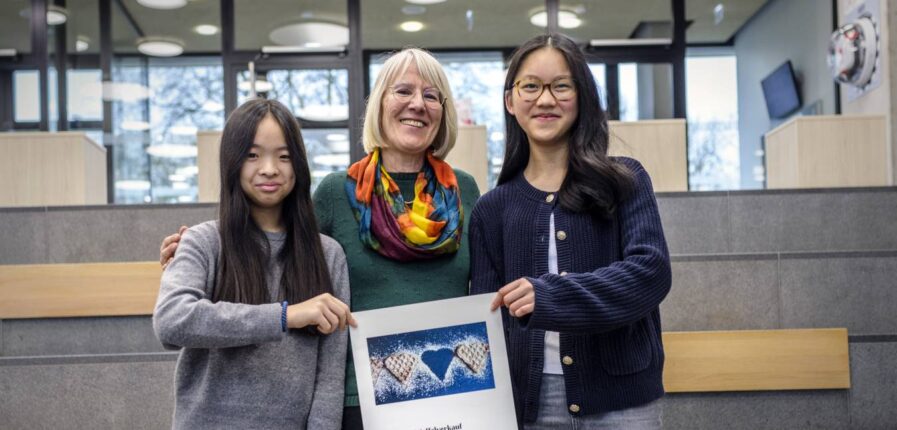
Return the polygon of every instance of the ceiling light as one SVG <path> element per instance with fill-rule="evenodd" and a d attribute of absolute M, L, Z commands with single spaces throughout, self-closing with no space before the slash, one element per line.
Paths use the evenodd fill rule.
<path fill-rule="evenodd" d="M 145 150 L 149 155 L 162 158 L 180 158 L 197 157 L 197 147 L 193 145 L 173 144 L 159 144 L 150 146 Z"/>
<path fill-rule="evenodd" d="M 184 46 L 182 42 L 173 38 L 153 37 L 145 37 L 137 39 L 137 49 L 142 53 L 149 56 L 162 57 L 174 57 L 182 54 L 184 50 Z"/>
<path fill-rule="evenodd" d="M 409 32 L 415 32 L 419 31 L 424 28 L 424 24 L 418 21 L 407 21 L 400 24 L 400 28 L 404 31 Z"/>
<path fill-rule="evenodd" d="M 405 0 L 409 3 L 421 5 L 428 5 L 442 3 L 446 1 L 447 0 Z"/>
<path fill-rule="evenodd" d="M 16 49 L 7 48 L 5 49 L 0 49 L 0 57 L 14 57 L 18 54 Z"/>
<path fill-rule="evenodd" d="M 147 131 L 150 127 L 150 123 L 143 121 L 123 121 L 120 126 L 122 130 L 129 131 Z"/>
<path fill-rule="evenodd" d="M 187 0 L 137 0 L 137 3 L 145 7 L 155 9 L 166 10 L 182 8 L 187 5 Z"/>
<path fill-rule="evenodd" d="M 67 20 L 68 16 L 68 11 L 64 8 L 54 5 L 50 5 L 47 9 L 46 20 L 47 18 L 47 25 L 51 26 L 64 24 Z"/>
<path fill-rule="evenodd" d="M 75 43 L 75 47 L 77 52 L 83 52 L 88 50 L 89 48 L 89 43 L 90 39 L 88 37 L 84 36 L 78 36 L 76 41 Z"/>
<path fill-rule="evenodd" d="M 308 105 L 296 112 L 296 116 L 306 120 L 323 122 L 328 121 L 342 121 L 347 120 L 349 116 L 348 111 L 348 105 Z"/>
<path fill-rule="evenodd" d="M 277 28 L 270 32 L 269 39 L 277 45 L 286 46 L 296 46 L 303 47 L 310 43 L 317 43 L 319 47 L 343 47 L 348 45 L 349 41 L 349 33 L 348 26 L 326 22 L 305 22 L 285 25 Z"/>
<path fill-rule="evenodd" d="M 208 36 L 216 35 L 219 31 L 219 29 L 216 25 L 202 24 L 194 27 L 194 32 L 201 35 Z"/>
<path fill-rule="evenodd" d="M 421 15 L 425 13 L 427 9 L 423 6 L 417 5 L 406 5 L 401 8 L 402 13 L 406 15 Z"/>
<path fill-rule="evenodd" d="M 715 6 L 713 10 L 714 18 L 714 25 L 718 25 L 723 21 L 724 17 L 724 5 L 720 3 Z"/>
<path fill-rule="evenodd" d="M 571 29 L 581 27 L 582 21 L 574 11 L 560 10 L 558 13 L 558 26 L 565 29 Z M 543 10 L 531 15 L 530 20 L 531 24 L 538 27 L 547 27 L 547 13 Z"/>

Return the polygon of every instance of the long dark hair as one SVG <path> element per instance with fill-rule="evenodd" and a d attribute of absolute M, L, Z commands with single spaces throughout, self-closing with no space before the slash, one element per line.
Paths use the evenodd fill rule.
<path fill-rule="evenodd" d="M 213 301 L 220 301 L 251 304 L 271 303 L 272 299 L 267 288 L 266 270 L 271 248 L 264 233 L 251 217 L 251 202 L 242 189 L 240 181 L 241 168 L 250 151 L 258 126 L 265 117 L 270 116 L 279 124 L 285 138 L 295 178 L 294 187 L 281 203 L 282 217 L 286 233 L 284 246 L 277 256 L 283 267 L 278 300 L 286 300 L 291 304 L 300 302 L 325 292 L 333 293 L 310 195 L 310 173 L 305 149 L 298 122 L 284 105 L 274 100 L 252 99 L 239 107 L 229 116 L 223 132 L 220 151 L 220 183 L 219 228 L 221 243 L 217 284 L 213 294 Z"/>
<path fill-rule="evenodd" d="M 516 76 L 523 62 L 532 52 L 545 47 L 553 48 L 564 56 L 576 86 L 578 110 L 578 116 L 572 124 L 568 141 L 568 167 L 566 176 L 558 193 L 559 205 L 572 212 L 590 213 L 607 219 L 631 190 L 633 181 L 631 172 L 622 164 L 610 159 L 607 155 L 609 140 L 606 112 L 601 107 L 597 86 L 582 52 L 572 39 L 560 34 L 547 34 L 534 37 L 517 49 L 511 58 L 505 82 L 506 97 L 510 95 Z M 530 151 L 527 135 L 510 112 L 505 109 L 506 137 L 506 148 L 503 166 L 498 179 L 499 185 L 509 181 L 522 172 L 528 164 Z"/>

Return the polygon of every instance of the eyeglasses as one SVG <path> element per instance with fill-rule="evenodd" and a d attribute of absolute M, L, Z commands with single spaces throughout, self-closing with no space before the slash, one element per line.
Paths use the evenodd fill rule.
<path fill-rule="evenodd" d="M 422 91 L 422 97 L 425 104 L 428 108 L 433 109 L 441 108 L 445 104 L 446 98 L 441 93 L 440 91 L 434 88 L 427 88 Z M 406 85 L 396 85 L 391 88 L 391 93 L 399 102 L 406 103 L 411 101 L 415 95 L 416 91 L 414 87 Z"/>
<path fill-rule="evenodd" d="M 532 77 L 528 77 L 516 81 L 513 85 L 517 90 L 518 95 L 526 102 L 532 102 L 537 100 L 541 97 L 546 87 L 557 101 L 567 101 L 573 99 L 576 95 L 576 90 L 574 80 L 568 77 L 564 77 L 556 79 L 547 84 L 538 78 Z"/>

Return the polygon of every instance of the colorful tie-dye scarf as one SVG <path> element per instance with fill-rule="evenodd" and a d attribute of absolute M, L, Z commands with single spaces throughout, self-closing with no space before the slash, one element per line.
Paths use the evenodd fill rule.
<path fill-rule="evenodd" d="M 463 225 L 463 217 L 460 192 L 456 177 L 450 165 L 428 153 L 414 184 L 414 198 L 412 206 L 408 208 L 399 188 L 382 165 L 379 148 L 375 150 L 363 159 L 353 164 L 348 170 L 346 189 L 349 201 L 359 225 L 359 239 L 367 246 L 388 258 L 399 261 L 410 261 L 424 259 L 455 252 L 459 249 Z"/>

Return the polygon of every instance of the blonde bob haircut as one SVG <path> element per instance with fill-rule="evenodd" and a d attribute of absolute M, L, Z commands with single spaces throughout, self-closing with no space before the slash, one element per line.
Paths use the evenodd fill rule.
<path fill-rule="evenodd" d="M 416 48 L 405 48 L 389 57 L 378 75 L 368 100 L 363 127 L 363 146 L 366 153 L 370 153 L 377 147 L 389 148 L 389 142 L 385 141 L 382 131 L 381 122 L 383 98 L 388 95 L 389 89 L 398 78 L 405 74 L 408 69 L 412 64 L 416 66 L 422 79 L 437 89 L 445 98 L 440 126 L 431 145 L 434 156 L 443 160 L 453 147 L 457 136 L 457 115 L 448 81 L 441 65 L 429 52 Z"/>

